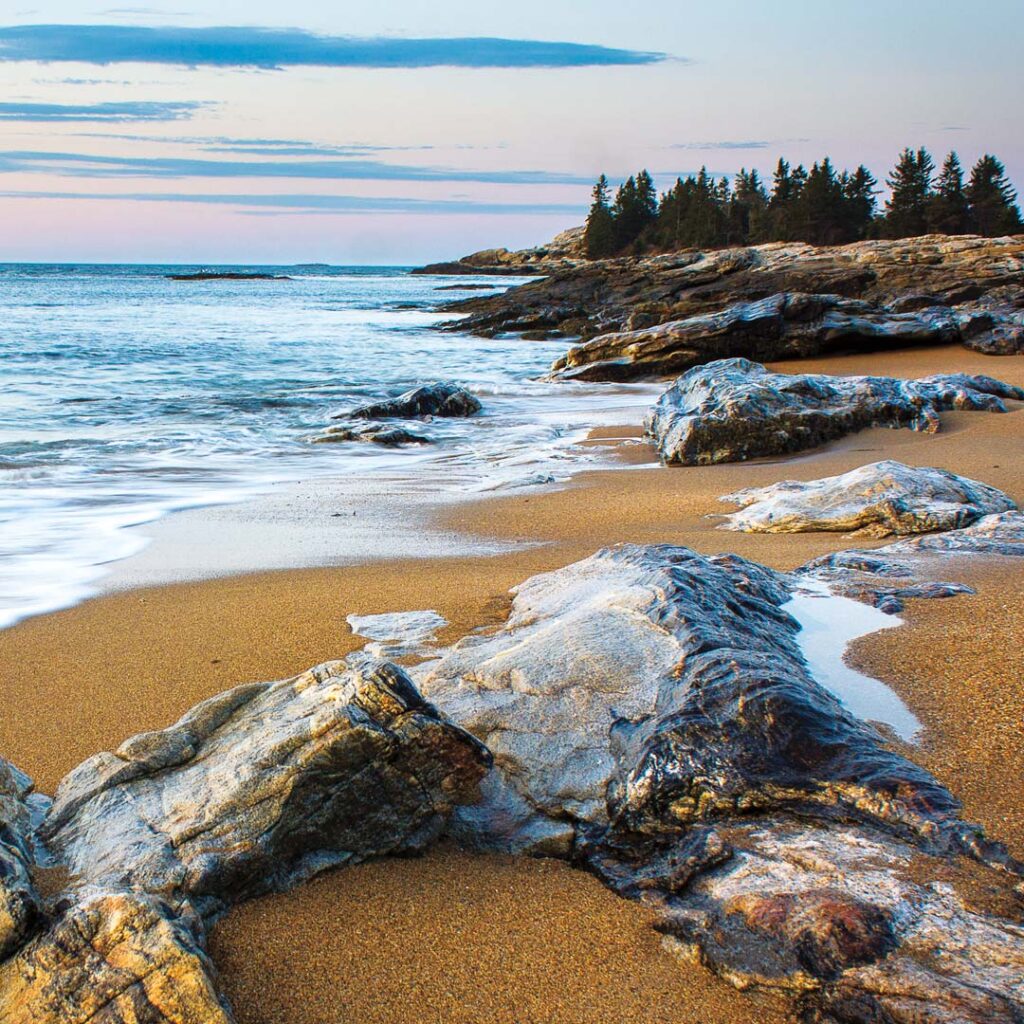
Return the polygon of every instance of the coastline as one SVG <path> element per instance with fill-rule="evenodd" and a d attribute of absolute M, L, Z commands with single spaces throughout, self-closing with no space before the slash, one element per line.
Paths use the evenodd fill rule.
<path fill-rule="evenodd" d="M 583 473 L 564 486 L 450 505 L 435 515 L 436 530 L 491 552 L 364 561 L 354 565 L 307 567 L 119 590 L 0 632 L 0 672 L 11 711 L 0 724 L 0 748 L 47 791 L 80 760 L 137 732 L 167 725 L 198 701 L 244 681 L 285 677 L 363 646 L 344 621 L 347 615 L 434 608 L 451 622 L 439 636 L 442 643 L 505 619 L 511 588 L 533 574 L 558 567 L 619 541 L 681 543 L 706 553 L 732 551 L 784 570 L 831 551 L 868 544 L 839 534 L 754 535 L 720 531 L 708 516 L 728 510 L 717 497 L 744 486 L 831 475 L 884 457 L 937 466 L 980 477 L 1024 503 L 1024 476 L 1017 457 L 1024 408 L 1005 415 L 947 413 L 937 436 L 881 429 L 857 433 L 825 449 L 787 459 L 687 469 L 644 469 L 651 452 L 626 430 L 596 431 L 592 444 L 611 445 L 623 463 L 618 470 Z M 502 1020 L 517 996 L 543 987 L 528 951 L 556 942 L 568 960 L 550 957 L 549 968 L 572 961 L 580 975 L 580 1006 L 614 1007 L 614 1019 L 658 1021 L 652 1000 L 675 1006 L 680 1020 L 782 1021 L 783 1009 L 733 992 L 695 965 L 681 967 L 657 949 L 629 1003 L 625 977 L 603 974 L 596 962 L 577 962 L 558 929 L 538 931 L 549 899 L 576 906 L 579 935 L 624 935 L 619 965 L 648 955 L 652 938 L 642 905 L 624 904 L 589 878 L 549 862 L 511 863 L 502 858 L 471 858 L 446 848 L 415 862 L 382 862 L 331 874 L 291 893 L 242 905 L 215 928 L 212 947 L 241 1021 L 341 1021 L 379 986 L 379 934 L 364 926 L 372 893 L 418 894 L 427 907 L 449 907 L 444 942 L 427 945 L 416 912 L 395 910 L 396 934 L 408 938 L 395 976 L 416 981 L 380 1020 L 451 1019 L 445 993 L 458 990 L 453 977 L 496 948 L 514 966 L 494 992 L 489 1019 Z M 943 565 L 947 576 L 976 584 L 978 597 L 910 604 L 905 627 L 862 638 L 853 648 L 856 666 L 891 685 L 927 727 L 919 746 L 905 749 L 963 797 L 968 815 L 1020 849 L 1024 820 L 1009 782 L 1024 758 L 1013 666 L 1019 664 L 1020 611 L 1008 612 L 1017 565 L 996 570 L 957 559 Z M 1024 383 L 1024 366 L 951 347 L 775 364 L 774 369 L 915 376 L 955 368 Z M 451 910 L 450 894 L 503 893 L 514 925 L 494 931 Z M 352 980 L 355 1002 L 346 1009 L 330 986 L 296 982 L 297 962 L 331 965 L 332 976 L 361 958 L 371 966 Z M 198 510 L 170 523 L 181 544 L 213 518 L 213 511 Z M 976 621 L 1002 607 L 1009 625 L 1000 638 L 977 636 Z M 984 710 L 964 720 L 971 679 L 984 687 Z M 280 993 L 276 1008 L 261 1005 L 260 984 Z M 971 674 L 957 673 L 971 638 Z M 979 729 L 991 726 L 990 715 L 999 721 L 997 744 Z M 437 1018 L 419 1016 L 417 999 L 436 1008 Z M 240 965 L 260 964 L 256 981 Z"/>

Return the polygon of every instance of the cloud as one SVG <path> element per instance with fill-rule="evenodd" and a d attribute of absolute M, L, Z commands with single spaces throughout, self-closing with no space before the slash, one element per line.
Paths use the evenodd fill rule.
<path fill-rule="evenodd" d="M 437 149 L 432 145 L 382 145 L 359 143 L 337 144 L 323 144 L 307 140 L 187 136 L 158 136 L 137 134 L 102 132 L 77 132 L 79 137 L 194 147 L 204 153 L 249 155 L 314 157 L 321 156 L 351 157 L 384 152 L 422 152 Z M 487 149 L 492 147 L 463 145 L 452 148 L 461 149 Z"/>
<path fill-rule="evenodd" d="M 545 184 L 585 185 L 590 183 L 589 177 L 547 171 L 513 170 L 478 171 L 434 166 L 401 165 L 366 159 L 254 160 L 222 160 L 185 157 L 130 157 L 47 151 L 0 151 L 0 173 L 44 173 L 97 178 L 136 177 L 165 178 L 292 178 L 330 180 L 366 180 L 468 182 L 522 185 Z"/>
<path fill-rule="evenodd" d="M 0 27 L 0 61 L 78 62 L 102 65 L 131 62 L 197 66 L 268 68 L 306 66 L 382 68 L 417 68 L 447 66 L 474 68 L 540 68 L 651 64 L 667 59 L 665 54 L 575 43 L 493 38 L 371 38 L 317 35 L 303 30 L 248 27 L 212 27 L 196 28 L 101 25 L 28 25 Z"/>
<path fill-rule="evenodd" d="M 0 102 L 0 121 L 53 122 L 113 122 L 118 123 L 140 121 L 171 121 L 187 119 L 207 104 L 196 102 L 139 102 L 109 102 L 79 105 L 19 102 Z"/>
<path fill-rule="evenodd" d="M 754 140 L 727 140 L 704 142 L 691 142 L 674 144 L 669 148 L 691 151 L 701 151 L 762 150 L 787 144 L 802 143 L 811 141 L 805 138 L 798 139 Z"/>
<path fill-rule="evenodd" d="M 93 193 L 30 191 L 0 191 L 0 199 L 155 202 L 230 206 L 242 212 L 285 215 L 306 214 L 355 214 L 366 213 L 514 215 L 534 215 L 583 216 L 586 204 L 538 203 L 507 203 L 454 199 L 421 199 L 405 197 L 374 197 L 342 195 L 262 194 L 122 193 Z"/>

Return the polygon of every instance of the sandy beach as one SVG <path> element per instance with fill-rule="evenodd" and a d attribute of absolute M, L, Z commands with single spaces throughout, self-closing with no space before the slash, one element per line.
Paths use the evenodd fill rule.
<path fill-rule="evenodd" d="M 1024 407 L 1005 414 L 947 413 L 937 436 L 879 429 L 856 434 L 826 449 L 781 461 L 687 469 L 635 469 L 630 463 L 651 461 L 651 451 L 635 439 L 620 444 L 623 469 L 580 476 L 567 487 L 451 506 L 439 525 L 464 534 L 514 542 L 513 552 L 493 556 L 415 559 L 257 574 L 116 593 L 0 632 L 0 676 L 9 708 L 0 724 L 0 748 L 47 792 L 80 760 L 137 732 L 168 724 L 198 701 L 238 683 L 284 677 L 362 646 L 344 621 L 347 615 L 434 608 L 450 621 L 442 642 L 505 618 L 510 586 L 620 541 L 682 543 L 703 552 L 732 551 L 785 570 L 827 551 L 868 544 L 835 534 L 749 535 L 720 531 L 708 516 L 728 510 L 717 498 L 741 487 L 835 474 L 885 457 L 953 470 L 997 486 L 1024 504 Z M 619 901 L 593 879 L 554 862 L 472 857 L 445 846 L 420 859 L 376 863 L 328 875 L 294 892 L 239 906 L 213 930 L 211 949 L 240 1020 L 249 1024 L 316 1021 L 595 1021 L 768 1022 L 784 1019 L 781 1007 L 739 995 L 697 967 L 682 967 L 661 950 L 644 907 Z M 971 583 L 977 596 L 910 604 L 903 627 L 862 639 L 852 652 L 856 666 L 893 686 L 927 728 L 919 744 L 906 750 L 964 800 L 966 816 L 1024 853 L 1024 807 L 1018 782 L 1024 772 L 1023 613 L 1020 606 L 1020 567 L 956 561 L 944 565 L 944 577 Z M 955 371 L 982 373 L 1024 385 L 1024 363 L 1018 359 L 994 359 L 951 347 L 774 365 L 779 370 L 912 376 Z"/>

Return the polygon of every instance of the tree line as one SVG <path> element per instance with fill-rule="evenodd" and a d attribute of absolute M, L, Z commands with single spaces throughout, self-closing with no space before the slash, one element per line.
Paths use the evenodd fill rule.
<path fill-rule="evenodd" d="M 698 174 L 679 179 L 659 197 L 647 169 L 625 180 L 612 198 L 609 180 L 602 174 L 595 185 L 585 231 L 586 253 L 593 259 L 632 252 L 721 247 L 779 241 L 800 241 L 818 245 L 842 244 L 869 238 L 905 238 L 931 233 L 997 236 L 1024 231 L 1015 191 L 1006 176 L 1004 165 L 995 156 L 985 155 L 974 165 L 967 182 L 957 154 L 951 151 L 938 172 L 927 149 L 904 150 L 886 181 L 891 195 L 879 211 L 877 181 L 864 165 L 838 173 L 828 156 L 808 169 L 780 158 L 769 187 L 755 170 L 742 169 L 731 183 L 728 177 L 715 178 L 703 167 Z"/>

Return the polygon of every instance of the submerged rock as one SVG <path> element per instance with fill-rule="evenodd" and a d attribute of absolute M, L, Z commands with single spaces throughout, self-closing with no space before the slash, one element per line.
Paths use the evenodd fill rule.
<path fill-rule="evenodd" d="M 408 444 L 432 444 L 432 438 L 398 426 L 383 424 L 358 424 L 350 426 L 336 426 L 325 429 L 322 433 L 311 438 L 312 443 L 370 442 L 385 447 L 397 447 Z"/>
<path fill-rule="evenodd" d="M 726 516 L 725 528 L 747 532 L 789 533 L 819 531 L 859 532 L 879 537 L 959 529 L 987 515 L 1016 509 L 1016 504 L 1000 490 L 966 477 L 930 467 L 913 467 L 887 459 L 843 474 L 812 481 L 787 480 L 766 487 L 747 489 L 723 497 L 722 501 L 741 506 L 741 510 Z"/>
<path fill-rule="evenodd" d="M 161 902 L 137 893 L 90 891 L 65 911 L 52 926 L 0 966 L 0 1019 L 7 1024 L 231 1024 L 232 1015 L 217 991 L 213 967 L 192 932 Z"/>
<path fill-rule="evenodd" d="M 570 854 L 623 894 L 659 907 L 659 926 L 673 949 L 740 986 L 765 985 L 797 993 L 810 1019 L 854 1021 L 1012 1021 L 1024 1008 L 1018 982 L 1024 959 L 1024 931 L 1019 922 L 968 908 L 955 856 L 964 853 L 992 867 L 991 880 L 1010 904 L 1017 865 L 976 827 L 960 821 L 957 800 L 923 769 L 888 748 L 878 731 L 855 717 L 813 679 L 798 645 L 799 624 L 783 609 L 800 580 L 734 556 L 705 557 L 679 547 L 626 545 L 518 586 L 508 621 L 497 634 L 466 637 L 440 658 L 415 670 L 426 695 L 491 746 L 496 765 L 484 784 L 485 803 L 459 811 L 451 824 L 459 836 L 489 848 Z M 910 866 L 925 859 L 918 877 L 943 873 L 943 883 L 916 883 Z"/>
<path fill-rule="evenodd" d="M 478 399 L 463 387 L 449 382 L 439 382 L 412 389 L 395 398 L 362 406 L 332 418 L 377 419 L 402 418 L 417 418 L 430 416 L 447 417 L 468 417 L 480 412 L 482 407 Z"/>
<path fill-rule="evenodd" d="M 32 844 L 34 808 L 31 780 L 12 764 L 0 757 L 0 961 L 17 949 L 27 938 L 40 920 L 40 899 L 32 879 L 33 854 Z"/>
<path fill-rule="evenodd" d="M 862 376 L 843 377 L 820 374 L 794 375 L 771 373 L 762 365 L 743 359 L 725 359 L 697 367 L 680 376 L 658 401 L 644 425 L 664 462 L 687 465 L 723 463 L 805 450 L 866 428 L 881 426 L 931 432 L 938 431 L 940 411 L 960 409 L 1006 412 L 1003 399 L 1024 400 L 1024 390 L 988 377 L 962 374 L 936 375 L 916 380 Z"/>
<path fill-rule="evenodd" d="M 139 890 L 210 916 L 238 899 L 291 886 L 328 867 L 395 852 L 421 849 L 438 834 L 454 804 L 475 798 L 477 785 L 491 759 L 470 735 L 443 719 L 423 700 L 401 668 L 380 662 L 355 668 L 329 662 L 288 681 L 244 685 L 199 704 L 172 727 L 128 739 L 117 752 L 94 755 L 63 780 L 40 833 L 52 855 L 84 884 Z"/>

